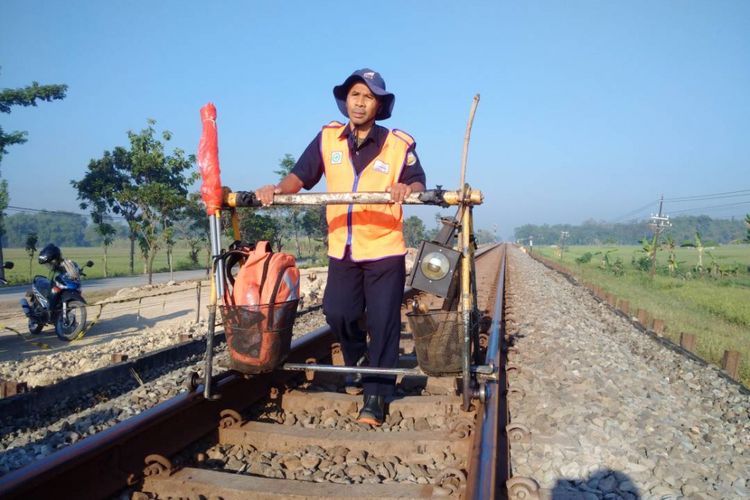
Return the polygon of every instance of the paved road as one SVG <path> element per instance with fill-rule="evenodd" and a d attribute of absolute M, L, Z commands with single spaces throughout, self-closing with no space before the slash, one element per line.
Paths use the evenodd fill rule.
<path fill-rule="evenodd" d="M 83 281 L 83 293 L 89 292 L 111 290 L 117 290 L 123 288 L 142 286 L 148 284 L 148 277 L 144 275 L 138 276 L 94 279 Z M 18 302 L 29 288 L 29 285 L 19 285 L 0 288 L 0 302 Z M 178 281 L 194 280 L 207 277 L 205 270 L 194 270 L 190 271 L 179 271 L 174 273 L 173 280 Z M 169 272 L 163 273 L 154 273 L 152 282 L 155 284 L 168 282 L 172 279 Z"/>

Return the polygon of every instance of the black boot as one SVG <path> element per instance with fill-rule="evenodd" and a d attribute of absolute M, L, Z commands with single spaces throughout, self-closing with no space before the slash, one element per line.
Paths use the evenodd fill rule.
<path fill-rule="evenodd" d="M 369 396 L 365 396 L 364 400 L 364 404 L 357 418 L 357 422 L 375 426 L 379 426 L 384 422 L 385 406 L 384 396 L 380 395 L 371 395 Z"/>
<path fill-rule="evenodd" d="M 345 378 L 345 392 L 351 395 L 357 395 L 362 394 L 363 390 L 362 379 L 362 373 L 348 373 Z M 355 366 L 367 366 L 367 354 L 360 357 Z"/>

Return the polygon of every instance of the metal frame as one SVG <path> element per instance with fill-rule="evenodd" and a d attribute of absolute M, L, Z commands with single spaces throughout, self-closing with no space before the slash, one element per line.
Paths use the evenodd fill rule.
<path fill-rule="evenodd" d="M 405 199 L 403 204 L 414 205 L 438 205 L 442 206 L 459 205 L 459 212 L 457 216 L 461 256 L 460 263 L 460 299 L 459 304 L 464 326 L 464 333 L 462 350 L 463 410 L 468 411 L 471 406 L 471 399 L 479 394 L 475 375 L 480 374 L 485 377 L 493 377 L 498 368 L 492 365 L 471 365 L 471 343 L 478 334 L 475 275 L 474 270 L 474 248 L 472 207 L 483 202 L 483 194 L 465 184 L 460 191 L 445 191 L 440 188 L 412 194 Z M 303 193 L 288 195 L 275 195 L 273 206 L 349 204 L 384 204 L 393 203 L 389 193 L 379 192 L 364 192 L 360 193 Z M 220 253 L 220 212 L 211 218 L 211 246 L 214 257 L 213 278 L 209 311 L 209 332 L 207 343 L 204 394 L 206 398 L 216 398 L 211 392 L 210 379 L 216 304 L 219 298 L 223 298 L 223 272 L 220 268 L 221 263 L 217 258 Z M 356 367 L 346 367 L 331 365 L 286 363 L 280 369 L 294 371 L 309 371 L 387 375 L 420 376 L 424 373 L 419 369 Z M 232 210 L 232 220 L 236 220 L 234 209 L 240 207 L 259 207 L 260 203 L 252 192 L 232 192 L 225 189 L 223 206 Z M 240 239 L 237 224 L 233 224 L 236 239 Z"/>
<path fill-rule="evenodd" d="M 481 192 L 472 190 L 465 180 L 469 143 L 474 117 L 481 96 L 475 94 L 472 104 L 464 138 L 459 187 L 458 191 L 445 191 L 439 186 L 434 190 L 412 193 L 404 200 L 402 204 L 458 205 L 460 216 L 455 218 L 459 224 L 461 260 L 460 309 L 463 318 L 464 334 L 462 355 L 463 399 L 462 410 L 470 410 L 472 396 L 481 394 L 478 385 L 472 382 L 471 343 L 473 338 L 477 338 L 476 346 L 478 350 L 478 313 L 476 305 L 476 288 L 474 268 L 474 252 L 472 207 L 482 203 L 483 198 Z M 210 232 L 214 275 L 211 291 L 211 303 L 209 307 L 209 328 L 207 343 L 204 396 L 208 399 L 212 398 L 210 382 L 216 307 L 219 296 L 223 298 L 223 274 L 219 257 L 220 249 L 220 210 L 216 209 L 211 216 Z M 274 195 L 273 201 L 276 206 L 299 205 L 362 204 L 393 204 L 390 192 L 356 192 L 351 193 L 313 193 Z M 218 152 L 216 144 L 215 109 L 211 103 L 201 109 L 204 131 L 199 148 L 199 155 L 205 155 L 201 168 L 205 185 L 204 165 L 209 179 L 209 188 L 212 194 L 216 194 L 218 175 L 211 177 L 212 168 L 217 169 L 213 173 L 218 174 Z M 225 186 L 222 190 L 222 208 L 230 208 L 236 241 L 240 239 L 239 226 L 235 207 L 257 207 L 261 205 L 252 191 L 233 192 Z M 317 365 L 306 365 L 305 370 L 310 370 L 314 366 L 316 371 L 341 371 L 340 367 Z M 357 373 L 391 374 L 384 369 L 361 368 L 354 367 Z M 490 377 L 496 368 L 490 365 Z M 299 369 L 294 367 L 284 365 L 284 369 Z"/>

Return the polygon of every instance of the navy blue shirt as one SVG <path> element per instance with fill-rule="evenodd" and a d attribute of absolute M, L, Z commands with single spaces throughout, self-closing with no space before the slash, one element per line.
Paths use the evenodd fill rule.
<path fill-rule="evenodd" d="M 345 127 L 340 137 L 347 137 L 348 144 L 355 170 L 359 175 L 368 164 L 374 160 L 381 150 L 386 140 L 389 131 L 385 127 L 374 125 L 362 143 L 357 147 L 354 136 L 349 126 Z M 322 132 L 319 132 L 300 157 L 291 171 L 303 182 L 304 189 L 309 190 L 319 182 L 324 173 L 324 164 L 321 154 L 321 142 Z M 426 178 L 425 174 L 415 150 L 416 142 L 408 149 L 415 161 L 411 165 L 405 164 L 398 182 L 409 185 L 414 182 L 419 182 L 426 185 Z"/>

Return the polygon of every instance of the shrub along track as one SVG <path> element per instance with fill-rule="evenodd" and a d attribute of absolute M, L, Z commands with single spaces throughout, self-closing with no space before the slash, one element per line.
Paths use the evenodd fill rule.
<path fill-rule="evenodd" d="M 475 400 L 471 412 L 462 411 L 457 379 L 450 377 L 409 376 L 401 379 L 396 397 L 390 401 L 388 419 L 377 429 L 354 422 L 362 397 L 342 393 L 341 378 L 321 373 L 278 371 L 248 378 L 229 371 L 216 377 L 214 387 L 222 397 L 212 402 L 202 397 L 202 386 L 0 479 L 0 496 L 12 498 L 59 496 L 101 498 L 125 489 L 136 498 L 192 497 L 248 498 L 313 497 L 367 498 L 494 495 L 507 470 L 507 452 L 498 448 L 497 428 L 504 411 L 498 404 L 497 382 L 486 383 L 489 405 Z M 501 257 L 500 246 L 477 258 L 478 302 L 484 330 L 500 331 L 501 301 L 491 294 L 504 289 L 497 286 Z M 330 331 L 324 327 L 294 341 L 288 362 L 341 363 L 340 352 Z M 416 366 L 410 333 L 402 335 L 402 366 Z M 423 297 L 421 301 L 439 305 L 438 299 Z M 497 353 L 497 335 L 488 350 Z"/>

